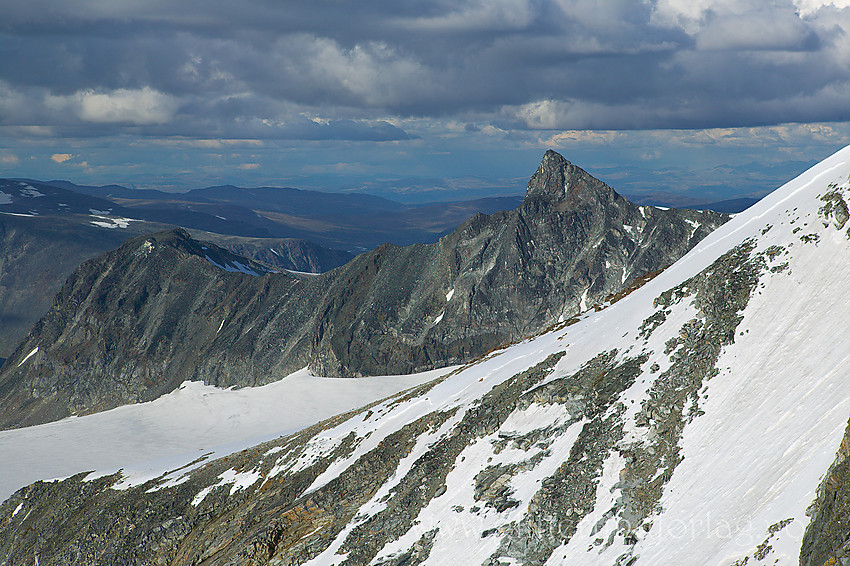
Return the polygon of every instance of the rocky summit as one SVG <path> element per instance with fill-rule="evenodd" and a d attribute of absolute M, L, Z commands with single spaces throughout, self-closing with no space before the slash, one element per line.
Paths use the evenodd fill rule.
<path fill-rule="evenodd" d="M 21 489 L 0 505 L 0 563 L 20 565 L 132 564 L 279 565 L 557 565 L 648 566 L 688 564 L 739 566 L 756 564 L 822 566 L 846 563 L 850 554 L 847 423 L 850 412 L 846 286 L 850 273 L 850 146 L 721 226 L 660 275 L 639 280 L 630 293 L 595 301 L 591 291 L 578 293 L 591 308 L 529 339 L 494 350 L 415 388 L 319 423 L 213 459 L 208 451 L 152 463 L 141 472 L 84 471 L 63 480 L 38 482 Z M 617 207 L 618 198 L 562 161 L 563 176 L 543 163 L 517 216 L 501 215 L 499 226 L 525 226 L 535 238 L 543 230 L 521 220 L 531 209 L 564 206 Z M 566 257 L 588 256 L 610 236 L 604 234 Z M 24 442 L 24 430 L 1 433 L 6 446 Z M 451 236 L 469 239 L 479 217 Z M 537 191 L 541 179 L 555 180 L 558 189 Z M 50 424 L 54 432 L 82 418 Z M 451 280 L 456 295 L 464 289 L 458 276 Z M 610 269 L 621 276 L 626 260 L 614 265 Z M 11 362 L 24 365 L 38 354 Z"/>
<path fill-rule="evenodd" d="M 564 321 L 628 287 L 631 283 L 672 263 L 729 217 L 709 211 L 663 209 L 633 204 L 555 152 L 549 151 L 530 181 L 522 205 L 514 211 L 476 215 L 434 244 L 403 247 L 384 245 L 320 276 L 305 276 L 238 267 L 249 264 L 215 246 L 200 244 L 181 231 L 131 239 L 117 250 L 82 265 L 66 282 L 49 310 L 10 357 L 0 374 L 0 424 L 4 428 L 29 425 L 156 398 L 189 379 L 219 386 L 254 386 L 275 381 L 306 365 L 319 375 L 340 377 L 408 373 L 460 363 Z"/>

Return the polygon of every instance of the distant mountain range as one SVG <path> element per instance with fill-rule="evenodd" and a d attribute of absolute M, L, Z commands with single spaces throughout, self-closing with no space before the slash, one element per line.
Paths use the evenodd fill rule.
<path fill-rule="evenodd" d="M 217 244 L 272 269 L 319 273 L 347 263 L 357 253 L 387 242 L 402 244 L 433 241 L 475 213 L 514 208 L 521 198 L 496 198 L 465 202 L 409 206 L 369 195 L 328 193 L 274 188 L 241 189 L 233 187 L 211 187 L 180 195 L 147 189 L 139 190 L 113 185 L 101 187 L 80 186 L 66 181 L 41 182 L 27 179 L 0 179 L 0 361 L 11 353 L 35 321 L 45 313 L 62 283 L 80 263 L 118 246 L 128 238 L 176 227 L 188 228 L 195 238 Z"/>
<path fill-rule="evenodd" d="M 61 180 L 42 182 L 28 179 L 0 180 L 0 359 L 9 355 L 34 322 L 45 313 L 57 289 L 78 264 L 116 246 L 130 237 L 179 226 L 188 229 L 193 237 L 216 244 L 276 270 L 322 272 L 344 264 L 357 254 L 385 243 L 400 245 L 434 242 L 474 214 L 516 209 L 522 201 L 521 197 L 499 197 L 453 202 L 407 205 L 371 195 L 354 193 L 331 193 L 287 188 L 216 186 L 178 194 L 149 189 L 132 189 L 118 185 L 84 186 Z M 746 198 L 697 208 L 733 212 L 749 203 Z"/>
<path fill-rule="evenodd" d="M 77 185 L 68 181 L 54 180 L 42 184 L 76 193 L 77 197 L 63 196 L 71 205 L 68 211 L 111 210 L 112 214 L 216 233 L 252 237 L 305 239 L 326 247 L 342 249 L 354 253 L 366 251 L 384 243 L 403 245 L 434 242 L 476 212 L 487 214 L 516 208 L 523 201 L 521 196 L 490 197 L 466 201 L 444 202 L 410 205 L 363 193 L 333 193 L 300 189 L 267 187 L 245 188 L 227 185 L 196 189 L 183 193 L 171 193 L 150 189 L 131 189 L 117 185 L 95 186 Z M 729 213 L 740 212 L 758 200 L 743 198 L 683 207 Z M 24 206 L 10 211 L 27 212 Z M 665 206 L 664 202 L 651 202 L 657 206 Z M 29 205 L 34 206 L 40 203 L 29 201 Z"/>
<path fill-rule="evenodd" d="M 20 213 L 52 214 L 67 212 L 88 213 L 93 210 L 118 216 L 222 234 L 255 238 L 283 238 L 304 239 L 329 248 L 361 253 L 385 243 L 403 245 L 434 242 L 476 212 L 488 214 L 517 207 L 523 197 L 495 197 L 464 201 L 408 205 L 366 194 L 352 193 L 333 193 L 287 188 L 219 186 L 193 190 L 185 193 L 168 193 L 151 189 L 137 190 L 114 185 L 98 187 L 76 185 L 67 181 L 40 182 L 23 179 L 16 181 L 39 187 L 44 200 L 17 198 L 4 206 L 0 200 L 0 211 Z"/>

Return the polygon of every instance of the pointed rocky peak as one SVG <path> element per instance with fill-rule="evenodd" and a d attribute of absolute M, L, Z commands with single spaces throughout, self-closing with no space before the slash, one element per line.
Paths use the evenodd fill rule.
<path fill-rule="evenodd" d="M 525 200 L 544 200 L 567 201 L 575 205 L 600 201 L 609 201 L 619 196 L 614 190 L 582 169 L 572 164 L 562 156 L 553 150 L 547 150 L 537 170 L 528 183 Z"/>
<path fill-rule="evenodd" d="M 167 245 L 191 254 L 203 256 L 203 251 L 206 246 L 193 238 L 184 228 L 177 228 L 170 230 L 156 233 L 149 235 L 146 239 L 154 244 Z"/>

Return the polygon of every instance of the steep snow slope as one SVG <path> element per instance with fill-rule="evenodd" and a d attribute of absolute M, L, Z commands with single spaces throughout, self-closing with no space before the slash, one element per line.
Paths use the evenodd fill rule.
<path fill-rule="evenodd" d="M 0 507 L 0 556 L 15 564 L 124 563 L 213 564 L 477 564 L 700 565 L 796 564 L 819 484 L 837 455 L 850 411 L 850 342 L 844 338 L 849 313 L 845 285 L 850 278 L 850 234 L 846 201 L 850 194 L 850 148 L 845 148 L 715 231 L 680 261 L 620 301 L 605 304 L 536 337 L 492 353 L 443 377 L 366 409 L 224 458 L 163 472 L 159 477 L 79 476 L 54 484 L 35 484 L 16 493 Z"/>

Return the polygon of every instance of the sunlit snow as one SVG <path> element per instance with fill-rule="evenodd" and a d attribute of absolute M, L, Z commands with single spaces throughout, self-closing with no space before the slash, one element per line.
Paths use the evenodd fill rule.
<path fill-rule="evenodd" d="M 20 194 L 25 197 L 32 198 L 44 197 L 45 195 L 37 190 L 36 188 L 29 185 L 27 185 L 20 189 Z"/>
<path fill-rule="evenodd" d="M 303 370 L 266 386 L 233 390 L 221 389 L 195 382 L 186 382 L 177 390 L 152 402 L 126 406 L 84 417 L 72 417 L 56 422 L 20 429 L 0 431 L 0 500 L 5 499 L 16 490 L 37 480 L 66 477 L 82 471 L 97 471 L 102 474 L 124 469 L 125 485 L 136 484 L 181 466 L 208 452 L 221 456 L 300 429 L 332 416 L 364 405 L 407 388 L 430 380 L 453 369 L 447 368 L 418 374 L 354 379 L 335 379 L 315 377 Z"/>
<path fill-rule="evenodd" d="M 110 229 L 114 229 L 118 228 L 125 229 L 128 227 L 130 222 L 136 221 L 135 219 L 97 215 L 92 214 L 92 217 L 98 219 L 96 220 L 90 221 L 91 224 L 97 226 Z"/>
<path fill-rule="evenodd" d="M 238 272 L 253 276 L 259 276 L 262 274 L 237 261 L 228 262 L 222 265 L 217 262 L 207 255 L 205 255 L 205 259 L 210 263 L 218 268 L 228 272 Z"/>
<path fill-rule="evenodd" d="M 758 239 L 756 254 L 774 244 L 793 245 L 789 270 L 763 274 L 763 285 L 746 306 L 734 345 L 725 348 L 717 364 L 721 370 L 701 393 L 703 414 L 686 426 L 680 443 L 684 457 L 664 489 L 658 514 L 649 516 L 653 526 L 632 547 L 618 535 L 618 518 L 606 514 L 620 497 L 623 456 L 615 450 L 607 457 L 596 490 L 596 503 L 567 544 L 555 550 L 546 564 L 612 564 L 631 552 L 636 565 L 705 564 L 724 566 L 753 555 L 768 536 L 767 528 L 784 520 L 792 520 L 770 540 L 769 564 L 797 564 L 802 533 L 809 520 L 805 513 L 821 478 L 835 456 L 850 412 L 850 386 L 844 369 L 850 361 L 850 346 L 845 339 L 846 314 L 845 283 L 850 277 L 850 262 L 835 260 L 850 255 L 850 243 L 843 231 L 823 227 L 817 219 L 818 197 L 832 180 L 847 185 L 850 157 L 849 148 L 783 188 L 716 231 L 679 262 L 627 298 L 600 312 L 587 311 L 578 323 L 501 351 L 432 388 L 427 396 L 376 414 L 365 422 L 356 419 L 323 433 L 313 458 L 326 454 L 350 433 L 363 440 L 354 453 L 330 466 L 307 492 L 320 488 L 397 428 L 422 416 L 430 407 L 467 409 L 486 390 L 557 351 L 567 349 L 548 381 L 574 372 L 602 349 L 627 349 L 635 343 L 635 330 L 655 309 L 652 299 L 709 266 L 716 258 L 747 238 Z M 456 564 L 459 556 L 476 564 L 487 560 L 499 547 L 501 533 L 510 521 L 519 521 L 536 481 L 552 471 L 544 465 L 509 479 L 521 505 L 502 514 L 486 508 L 477 513 L 466 512 L 474 502 L 474 479 L 483 466 L 529 459 L 527 451 L 494 451 L 488 436 L 467 447 L 448 475 L 446 494 L 431 500 L 418 514 L 413 529 L 381 549 L 376 560 L 400 555 L 416 543 L 423 534 L 439 527 L 425 564 Z M 619 397 L 624 406 L 624 442 L 635 441 L 642 433 L 635 426 L 635 414 L 655 379 L 671 363 L 663 344 L 697 313 L 691 302 L 678 303 L 642 348 L 652 353 L 636 382 Z M 381 508 L 380 498 L 372 498 L 314 564 L 336 564 L 342 557 L 333 554 L 349 531 Z M 512 414 L 500 431 L 533 429 L 535 416 L 527 411 Z M 564 461 L 576 436 L 564 433 L 552 447 L 555 463 Z M 790 220 L 821 233 L 820 243 L 801 243 Z M 536 409 L 539 427 L 557 421 L 562 413 L 554 407 Z M 415 457 L 445 429 L 421 438 L 410 457 Z M 405 457 L 394 478 L 404 473 Z M 775 227 L 764 236 L 766 224 Z M 569 427 L 577 433 L 581 423 Z"/>
<path fill-rule="evenodd" d="M 25 357 L 18 363 L 17 367 L 19 367 L 24 364 L 24 363 L 38 351 L 38 346 L 36 346 L 33 350 L 28 353 L 26 357 Z"/>

